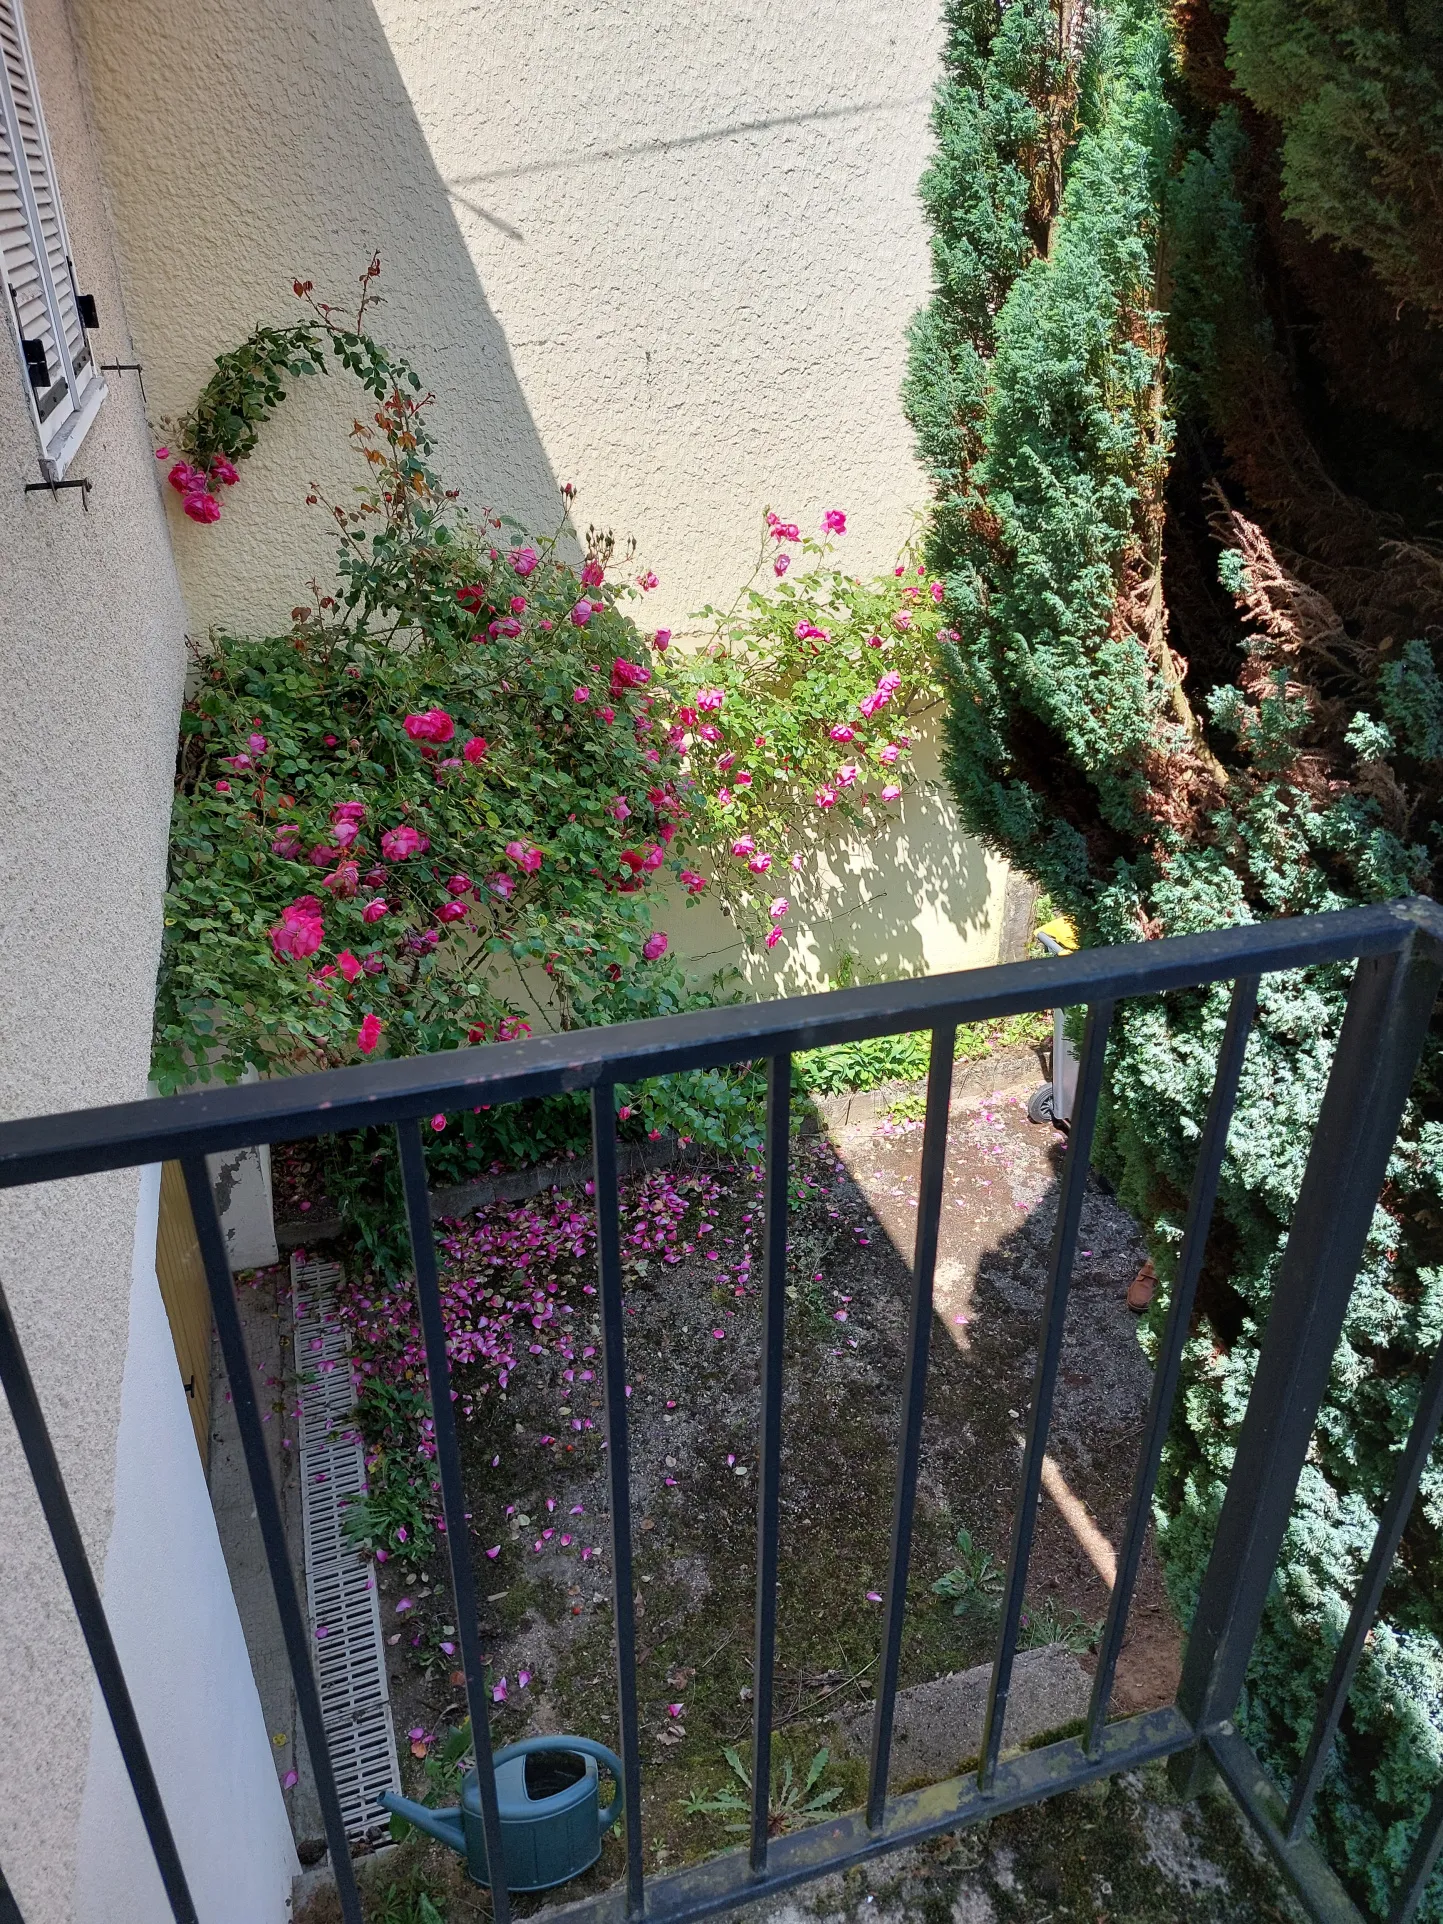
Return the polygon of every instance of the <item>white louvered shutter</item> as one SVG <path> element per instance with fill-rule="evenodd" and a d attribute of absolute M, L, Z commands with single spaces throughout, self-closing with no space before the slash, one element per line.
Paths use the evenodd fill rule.
<path fill-rule="evenodd" d="M 19 0 L 0 0 L 0 255 L 3 259 L 4 300 L 22 354 L 23 374 L 39 436 L 43 465 L 52 478 L 59 479 L 106 393 L 81 320 L 64 219 Z"/>

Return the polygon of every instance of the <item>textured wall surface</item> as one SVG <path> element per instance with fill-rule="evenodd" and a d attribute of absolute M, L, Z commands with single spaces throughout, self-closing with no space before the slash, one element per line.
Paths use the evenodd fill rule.
<path fill-rule="evenodd" d="M 889 814 L 889 830 L 870 845 L 840 839 L 814 867 L 810 858 L 801 876 L 784 878 L 776 889 L 792 903 L 784 922 L 785 940 L 768 953 L 752 931 L 746 940 L 707 895 L 690 902 L 678 895 L 656 917 L 700 978 L 718 970 L 736 970 L 751 992 L 764 997 L 826 988 L 848 957 L 864 978 L 913 976 L 988 965 L 997 962 L 1006 868 L 958 831 L 949 796 L 941 780 L 934 737 L 920 736 L 915 753 L 919 782 Z"/>
<path fill-rule="evenodd" d="M 752 573 L 767 505 L 812 527 L 828 505 L 849 512 L 842 555 L 861 571 L 891 562 L 925 494 L 898 399 L 906 323 L 928 289 L 928 257 L 914 189 L 928 150 L 927 116 L 937 57 L 937 0 L 876 7 L 854 0 L 812 0 L 780 11 L 754 0 L 524 0 L 507 10 L 433 0 L 74 0 L 91 71 L 129 298 L 157 416 L 188 405 L 218 353 L 256 321 L 299 316 L 290 281 L 306 276 L 338 303 L 378 247 L 387 302 L 372 325 L 411 357 L 434 393 L 441 466 L 471 506 L 491 505 L 536 530 L 557 525 L 560 480 L 580 488 L 575 518 L 632 537 L 661 578 L 643 617 L 679 631 L 703 603 L 728 605 Z M 299 381 L 212 527 L 194 527 L 167 501 L 192 628 L 282 626 L 313 575 L 331 580 L 333 545 L 323 510 L 304 506 L 308 482 L 338 500 L 358 477 L 345 437 L 356 391 L 340 377 Z M 900 839 L 913 867 L 883 876 L 883 852 L 850 851 L 786 971 L 748 965 L 759 988 L 821 977 L 847 947 L 873 968 L 938 968 L 995 959 L 996 877 L 940 792 L 913 801 Z M 685 949 L 734 960 L 734 931 L 701 913 L 685 919 Z M 867 890 L 874 899 L 847 936 L 836 934 Z"/>
<path fill-rule="evenodd" d="M 506 10 L 446 0 L 77 0 L 148 388 L 162 413 L 192 400 L 211 356 L 257 320 L 288 317 L 296 274 L 342 301 L 373 246 L 381 250 L 388 303 L 377 324 L 434 386 L 444 466 L 472 504 L 489 503 L 539 527 L 555 520 L 557 481 L 579 486 L 578 518 L 634 536 L 663 581 L 649 609 L 675 628 L 688 610 L 734 592 L 751 567 L 764 505 L 813 523 L 825 505 L 849 510 L 858 564 L 889 561 L 924 494 L 898 400 L 905 321 L 925 296 L 929 267 L 916 198 L 936 62 L 937 0 L 811 0 L 782 10 L 754 0 L 523 0 Z M 250 464 L 216 528 L 178 527 L 177 550 L 193 622 L 253 626 L 283 617 L 331 549 L 321 516 L 302 505 L 308 479 L 339 490 L 353 473 L 341 449 L 352 397 L 339 382 L 314 382 Z"/>
<path fill-rule="evenodd" d="M 285 1924 L 297 1864 L 278 1781 L 278 1760 L 264 1724 L 155 1272 L 154 1257 L 160 1170 L 144 1171 L 116 1460 L 115 1521 L 104 1573 L 104 1602 L 123 1665 L 133 1681 L 137 1709 L 202 1924 Z M 159 1924 L 169 1913 L 105 1710 L 96 1692 L 79 1844 L 75 1910 L 78 1924 Z"/>
<path fill-rule="evenodd" d="M 0 998 L 0 1115 L 14 1116 L 145 1095 L 178 710 L 184 670 L 184 616 L 140 398 L 133 377 L 110 376 L 112 390 L 70 470 L 93 481 L 86 513 L 78 493 L 25 495 L 24 483 L 38 478 L 38 450 L 12 333 L 0 330 Z M 139 1177 L 133 1172 L 0 1196 L 0 1281 L 16 1318 L 96 1573 L 111 1546 L 116 1440 L 128 1344 Z M 91 1737 L 91 1673 L 3 1399 L 0 1406 L 0 1859 L 28 1924 L 69 1919 L 78 1815 Z M 132 359 L 82 80 L 62 0 L 29 0 L 25 9 L 81 287 L 98 298 L 100 360 Z"/>

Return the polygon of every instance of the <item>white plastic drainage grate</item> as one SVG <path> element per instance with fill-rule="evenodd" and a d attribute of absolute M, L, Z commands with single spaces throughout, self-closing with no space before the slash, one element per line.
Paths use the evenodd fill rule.
<path fill-rule="evenodd" d="M 382 1791 L 400 1789 L 377 1592 L 371 1565 L 347 1543 L 343 1527 L 344 1506 L 365 1488 L 364 1450 L 352 1422 L 355 1403 L 348 1338 L 335 1315 L 333 1292 L 342 1272 L 336 1263 L 291 1259 L 300 1417 L 299 1466 L 301 1478 L 305 1573 L 323 1716 L 346 1830 L 353 1839 L 375 1839 L 386 1833 L 389 1819 L 375 1802 Z"/>

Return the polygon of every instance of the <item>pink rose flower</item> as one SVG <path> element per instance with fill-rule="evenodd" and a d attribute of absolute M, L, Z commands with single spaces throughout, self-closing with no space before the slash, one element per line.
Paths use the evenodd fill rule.
<path fill-rule="evenodd" d="M 353 982 L 362 971 L 362 964 L 354 954 L 347 949 L 340 952 L 337 959 L 337 967 L 347 983 Z"/>
<path fill-rule="evenodd" d="M 205 482 L 204 473 L 185 461 L 179 461 L 171 469 L 167 477 L 170 485 L 179 492 L 186 494 L 200 488 L 204 488 Z"/>
<path fill-rule="evenodd" d="M 898 745 L 893 742 L 888 742 L 879 750 L 879 758 L 882 763 L 890 765 L 897 760 L 901 751 Z"/>
<path fill-rule="evenodd" d="M 422 850 L 424 838 L 409 824 L 401 824 L 387 831 L 381 836 L 381 848 L 385 857 L 392 862 L 401 861 Z"/>
<path fill-rule="evenodd" d="M 511 597 L 509 603 L 510 612 L 514 615 L 521 615 L 527 606 L 527 600 L 525 596 L 517 595 Z"/>
<path fill-rule="evenodd" d="M 848 723 L 839 723 L 831 728 L 829 738 L 838 743 L 850 743 L 855 737 L 855 731 Z"/>
<path fill-rule="evenodd" d="M 656 631 L 653 637 L 653 645 L 658 653 L 664 653 L 669 646 L 672 636 L 672 631 L 663 628 Z"/>
<path fill-rule="evenodd" d="M 460 901 L 452 900 L 444 904 L 437 912 L 437 920 L 443 923 L 453 922 L 465 918 L 468 912 L 468 905 Z"/>
<path fill-rule="evenodd" d="M 358 865 L 353 861 L 346 860 L 340 863 L 326 879 L 322 885 L 339 897 L 348 899 L 356 895 L 359 885 L 359 874 Z"/>
<path fill-rule="evenodd" d="M 628 688 L 645 686 L 651 679 L 651 669 L 619 656 L 612 663 L 610 692 L 614 697 Z"/>
<path fill-rule="evenodd" d="M 271 852 L 285 860 L 298 860 L 301 853 L 300 828 L 296 825 L 287 824 L 281 826 L 271 844 Z"/>
<path fill-rule="evenodd" d="M 934 580 L 930 585 L 930 592 L 934 602 L 939 604 L 943 601 L 945 593 L 944 584 L 939 580 Z"/>
<path fill-rule="evenodd" d="M 791 557 L 784 552 L 777 555 L 772 564 L 774 573 L 778 578 L 784 577 L 790 568 Z"/>
<path fill-rule="evenodd" d="M 590 690 L 588 686 L 579 685 L 573 689 L 573 701 L 579 704 L 587 702 L 590 698 Z"/>
<path fill-rule="evenodd" d="M 447 878 L 445 886 L 449 894 L 453 896 L 460 896 L 470 891 L 475 886 L 470 878 L 463 874 L 457 873 Z"/>
<path fill-rule="evenodd" d="M 389 904 L 382 898 L 376 898 L 367 904 L 362 913 L 363 924 L 372 925 L 389 913 Z"/>
<path fill-rule="evenodd" d="M 229 766 L 232 770 L 239 773 L 251 769 L 254 765 L 250 755 L 243 753 L 239 753 L 221 758 L 223 765 Z"/>
<path fill-rule="evenodd" d="M 488 751 L 488 745 L 484 737 L 473 736 L 465 743 L 462 753 L 465 761 L 470 764 L 475 764 L 481 761 L 486 755 Z"/>
<path fill-rule="evenodd" d="M 267 738 L 263 734 L 253 733 L 248 738 L 248 745 L 252 753 L 256 755 L 264 754 L 267 750 L 268 746 Z"/>
<path fill-rule="evenodd" d="M 650 935 L 644 945 L 642 952 L 645 959 L 649 961 L 655 961 L 666 953 L 669 945 L 667 934 L 658 931 Z"/>
<path fill-rule="evenodd" d="M 724 704 L 725 696 L 722 690 L 713 688 L 701 691 L 696 698 L 697 709 L 701 712 L 719 712 Z"/>
<path fill-rule="evenodd" d="M 894 784 L 888 784 L 881 789 L 881 797 L 883 801 L 890 802 L 897 800 L 902 792 L 900 787 Z"/>
<path fill-rule="evenodd" d="M 686 728 L 694 728 L 698 719 L 698 711 L 694 706 L 684 705 L 678 709 L 678 719 L 681 725 Z"/>
<path fill-rule="evenodd" d="M 893 617 L 893 624 L 899 631 L 906 632 L 913 626 L 913 616 L 909 611 L 903 610 L 897 612 Z"/>
<path fill-rule="evenodd" d="M 822 519 L 822 528 L 825 533 L 841 535 L 846 532 L 846 513 L 836 509 L 830 509 L 825 512 Z"/>
<path fill-rule="evenodd" d="M 818 807 L 824 810 L 829 809 L 834 806 L 837 798 L 834 790 L 826 785 L 816 790 L 814 799 Z"/>
<path fill-rule="evenodd" d="M 757 852 L 751 856 L 748 862 L 748 867 L 751 872 L 758 874 L 764 874 L 771 869 L 773 858 L 768 852 Z"/>
<path fill-rule="evenodd" d="M 738 772 L 735 778 L 735 786 L 744 789 L 753 784 L 753 777 L 750 772 L 744 770 Z"/>
<path fill-rule="evenodd" d="M 770 532 L 773 538 L 779 542 L 798 542 L 801 538 L 798 525 L 776 521 L 771 524 Z"/>
<path fill-rule="evenodd" d="M 750 855 L 755 849 L 754 839 L 749 835 L 744 835 L 731 844 L 731 852 L 734 857 L 740 858 Z"/>
<path fill-rule="evenodd" d="M 344 823 L 360 824 L 364 819 L 367 805 L 360 801 L 347 801 L 336 804 L 330 812 L 330 820 L 333 825 Z"/>
<path fill-rule="evenodd" d="M 508 558 L 514 572 L 521 577 L 526 577 L 538 566 L 539 558 L 535 550 L 528 546 L 512 550 Z"/>
<path fill-rule="evenodd" d="M 714 744 L 721 740 L 721 733 L 715 724 L 709 722 L 701 724 L 697 731 L 699 738 L 709 744 Z"/>
<path fill-rule="evenodd" d="M 621 796 L 616 796 L 608 811 L 618 822 L 623 822 L 629 818 L 632 812 L 625 798 Z"/>
<path fill-rule="evenodd" d="M 707 885 L 706 878 L 694 871 L 683 869 L 679 878 L 688 894 L 697 894 L 703 891 Z"/>
<path fill-rule="evenodd" d="M 515 839 L 506 845 L 504 853 L 527 874 L 535 873 L 542 866 L 543 858 L 542 852 L 533 845 Z"/>
<path fill-rule="evenodd" d="M 790 904 L 787 898 L 777 897 L 772 902 L 769 909 L 769 916 L 774 921 L 778 921 L 788 913 Z"/>
<path fill-rule="evenodd" d="M 594 611 L 591 601 L 583 597 L 576 602 L 570 611 L 569 619 L 574 627 L 583 628 L 587 625 Z"/>
<path fill-rule="evenodd" d="M 209 478 L 212 483 L 218 482 L 227 486 L 234 486 L 239 480 L 238 470 L 228 458 L 222 455 L 218 455 L 212 458 L 209 467 Z"/>
<path fill-rule="evenodd" d="M 503 872 L 497 872 L 487 878 L 487 886 L 491 892 L 504 900 L 509 898 L 513 894 L 515 885 L 512 877 Z"/>
<path fill-rule="evenodd" d="M 648 570 L 644 574 L 637 576 L 637 584 L 645 593 L 655 589 L 660 584 L 654 571 Z"/>
<path fill-rule="evenodd" d="M 314 895 L 302 895 L 282 911 L 281 921 L 269 932 L 272 948 L 277 958 L 291 957 L 300 961 L 312 955 L 320 948 L 324 935 L 321 904 Z"/>
<path fill-rule="evenodd" d="M 782 937 L 782 930 L 778 927 L 774 927 L 769 930 L 765 940 L 766 949 L 772 949 Z"/>
<path fill-rule="evenodd" d="M 515 638 L 521 634 L 521 622 L 510 614 L 493 619 L 488 626 L 488 633 L 492 639 L 500 637 Z"/>
<path fill-rule="evenodd" d="M 423 712 L 407 715 L 402 723 L 406 733 L 412 740 L 442 743 L 450 741 L 455 733 L 455 723 L 447 712 L 437 707 Z"/>
<path fill-rule="evenodd" d="M 859 771 L 857 764 L 846 764 L 838 769 L 836 777 L 837 784 L 842 787 L 850 786 L 856 781 Z"/>
<path fill-rule="evenodd" d="M 583 587 L 590 589 L 600 588 L 604 579 L 604 570 L 601 564 L 594 559 L 589 558 L 583 566 L 580 577 Z"/>
<path fill-rule="evenodd" d="M 383 1025 L 380 1019 L 374 1013 L 368 1013 L 361 1022 L 357 1037 L 357 1046 L 361 1053 L 368 1055 L 374 1050 L 379 1042 Z"/>
<path fill-rule="evenodd" d="M 602 721 L 607 725 L 611 725 L 614 720 L 614 709 L 608 705 L 599 710 Z"/>
<path fill-rule="evenodd" d="M 192 520 L 205 524 L 213 523 L 220 518 L 221 506 L 219 499 L 211 493 L 197 490 L 193 490 L 185 495 L 183 503 L 183 511 Z"/>

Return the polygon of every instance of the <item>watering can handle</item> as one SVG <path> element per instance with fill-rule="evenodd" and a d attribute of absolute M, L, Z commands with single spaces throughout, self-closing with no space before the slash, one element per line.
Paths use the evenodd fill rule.
<path fill-rule="evenodd" d="M 615 1822 L 622 1809 L 622 1764 L 620 1758 L 608 1748 L 588 1738 L 567 1736 L 540 1736 L 519 1741 L 495 1753 L 493 1763 L 497 1766 L 511 1759 L 532 1754 L 554 1751 L 569 1751 L 591 1756 L 610 1771 L 616 1786 L 616 1793 L 611 1803 L 598 1813 L 599 1829 L 604 1832 Z"/>

